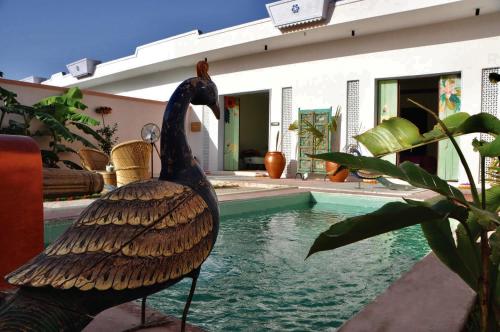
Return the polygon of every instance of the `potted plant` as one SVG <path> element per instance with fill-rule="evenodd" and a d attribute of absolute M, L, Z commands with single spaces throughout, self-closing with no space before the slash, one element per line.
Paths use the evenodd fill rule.
<path fill-rule="evenodd" d="M 265 167 L 268 173 L 270 178 L 275 179 L 279 179 L 281 176 L 285 167 L 286 161 L 284 154 L 280 151 L 278 151 L 278 147 L 280 132 L 278 131 L 276 138 L 276 147 L 275 151 L 268 151 L 265 156 L 264 161 Z"/>
<path fill-rule="evenodd" d="M 439 195 L 427 201 L 406 200 L 387 203 L 377 211 L 364 215 L 347 218 L 335 224 L 318 236 L 311 248 L 308 256 L 320 251 L 331 250 L 374 236 L 417 224 L 420 224 L 429 246 L 440 260 L 454 272 L 478 294 L 476 305 L 473 309 L 471 325 L 478 324 L 470 330 L 485 332 L 497 331 L 500 324 L 499 272 L 500 254 L 500 219 L 498 213 L 500 209 L 500 187 L 497 181 L 492 181 L 490 189 L 486 187 L 487 170 L 486 165 L 486 158 L 498 158 L 500 154 L 500 119 L 488 113 L 468 114 L 460 111 L 441 120 L 433 111 L 414 101 L 407 99 L 431 115 L 437 123 L 431 131 L 423 133 L 407 119 L 394 117 L 360 135 L 355 136 L 356 140 L 361 143 L 372 153 L 374 157 L 366 157 L 337 152 L 314 155 L 318 159 L 335 161 L 351 169 L 360 169 L 376 172 L 406 181 L 414 186 L 432 191 Z M 472 200 L 468 199 L 459 189 L 449 184 L 444 180 L 408 160 L 397 166 L 379 157 L 435 142 L 448 138 L 456 150 L 469 182 Z M 480 154 L 480 182 L 476 183 L 464 153 L 455 140 L 456 135 L 487 133 L 496 136 L 492 143 L 473 139 L 472 144 L 476 152 Z M 459 222 L 454 234 L 450 225 L 450 218 Z M 401 128 L 411 131 L 413 135 L 400 135 Z M 374 139 L 383 136 L 384 140 Z"/>
<path fill-rule="evenodd" d="M 348 169 L 332 161 L 325 161 L 325 168 L 329 179 L 333 182 L 344 182 L 347 177 L 348 177 L 349 173 Z M 338 106 L 335 114 L 332 119 L 328 125 L 331 137 L 333 138 L 337 132 L 340 119 L 341 115 L 341 110 L 340 106 Z"/>
<path fill-rule="evenodd" d="M 313 137 L 315 142 L 315 146 L 318 146 L 322 143 L 327 139 L 332 139 L 335 135 L 337 131 L 341 115 L 341 109 L 339 105 L 336 110 L 335 114 L 332 119 L 328 124 L 328 132 L 326 133 L 316 128 L 314 124 L 306 120 L 303 120 L 303 126 L 302 130 L 308 133 Z M 349 174 L 348 168 L 343 167 L 336 163 L 331 161 L 325 161 L 325 168 L 329 179 L 333 182 L 344 182 Z M 299 126 L 297 121 L 295 121 L 289 126 L 288 130 L 293 131 L 299 131 Z"/>

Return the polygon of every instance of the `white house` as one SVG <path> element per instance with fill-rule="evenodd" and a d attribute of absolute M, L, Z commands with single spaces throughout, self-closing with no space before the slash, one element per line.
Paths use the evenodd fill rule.
<path fill-rule="evenodd" d="M 406 100 L 412 98 L 438 111 L 441 117 L 459 110 L 471 113 L 488 112 L 496 115 L 499 107 L 498 87 L 488 82 L 488 73 L 500 71 L 500 0 L 494 0 L 283 0 L 267 5 L 271 17 L 205 34 L 197 30 L 138 47 L 133 55 L 96 65 L 92 75 L 81 78 L 58 73 L 42 83 L 64 87 L 77 86 L 114 94 L 166 101 L 180 81 L 194 75 L 195 62 L 206 58 L 210 64 L 210 74 L 218 87 L 222 105 L 226 104 L 225 118 L 217 122 L 208 108 L 194 107 L 187 123 L 202 122 L 202 131 L 189 131 L 189 138 L 193 151 L 206 170 L 232 170 L 245 167 L 242 157 L 275 149 L 276 134 L 280 132 L 281 148 L 289 162 L 288 175 L 294 176 L 298 158 L 300 168 L 322 167 L 297 157 L 297 143 L 305 151 L 303 142 L 297 142 L 296 133 L 288 130 L 289 125 L 300 113 L 313 119 L 326 109 L 341 107 L 342 117 L 339 139 L 333 145 L 341 149 L 354 142 L 352 135 L 367 130 L 386 117 L 397 115 L 410 119 L 424 132 L 434 125 L 427 116 Z M 468 182 L 450 146 L 444 143 L 397 155 L 397 161 L 412 160 L 448 179 Z M 470 143 L 473 137 L 462 137 L 460 141 L 476 177 L 479 171 L 479 160 L 475 159 Z"/>

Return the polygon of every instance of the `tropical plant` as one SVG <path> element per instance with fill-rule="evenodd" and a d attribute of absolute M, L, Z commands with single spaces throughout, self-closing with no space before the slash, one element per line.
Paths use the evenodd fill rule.
<path fill-rule="evenodd" d="M 115 123 L 112 125 L 104 125 L 99 129 L 95 131 L 102 137 L 102 140 L 98 142 L 98 144 L 101 150 L 109 156 L 114 145 L 118 142 L 119 138 L 119 137 L 115 136 L 116 133 L 118 129 L 118 125 L 119 124 Z"/>
<path fill-rule="evenodd" d="M 498 215 L 500 208 L 500 186 L 495 185 L 486 190 L 486 180 L 485 158 L 500 156 L 500 120 L 490 114 L 482 113 L 470 116 L 465 113 L 457 113 L 442 120 L 432 111 L 417 103 L 411 101 L 433 116 L 437 122 L 436 126 L 429 132 L 422 134 L 414 124 L 404 118 L 392 118 L 356 137 L 375 157 L 356 156 L 344 153 L 329 153 L 312 156 L 312 157 L 335 162 L 351 169 L 361 169 L 380 173 L 406 181 L 414 186 L 434 191 L 440 195 L 430 201 L 420 202 L 407 199 L 402 202 L 392 202 L 369 214 L 348 218 L 332 226 L 326 231 L 320 234 L 310 249 L 308 256 L 320 251 L 333 249 L 374 236 L 416 224 L 420 224 L 429 245 L 439 259 L 466 282 L 479 295 L 480 331 L 495 331 L 498 327 L 500 308 L 500 275 L 499 271 L 500 251 L 500 219 Z M 407 161 L 397 166 L 378 157 L 405 150 L 447 138 L 451 141 L 457 152 L 469 180 L 473 202 L 467 201 L 462 192 L 437 176 L 431 174 L 417 165 Z M 480 157 L 481 162 L 480 191 L 479 191 L 465 157 L 454 137 L 470 133 L 487 133 L 496 137 L 491 143 L 474 140 L 473 144 Z M 459 224 L 456 230 L 456 242 L 453 236 L 450 224 L 450 218 L 458 220 Z"/>
<path fill-rule="evenodd" d="M 320 130 L 313 124 L 307 120 L 302 120 L 304 125 L 299 133 L 299 127 L 298 120 L 296 120 L 289 125 L 288 130 L 290 131 L 297 132 L 299 136 L 305 133 L 309 134 L 313 137 L 314 143 L 316 147 L 320 146 L 324 141 L 329 138 L 326 134 L 328 133 Z M 341 108 L 342 107 L 338 106 L 334 115 L 331 120 L 327 125 L 328 131 L 333 138 L 338 128 L 338 126 L 341 116 Z"/>
<path fill-rule="evenodd" d="M 16 94 L 0 87 L 0 101 L 4 102 L 0 109 L 0 133 L 39 137 L 40 136 L 50 136 L 49 149 L 41 149 L 43 162 L 45 167 L 58 167 L 58 163 L 61 162 L 72 168 L 82 168 L 69 160 L 60 160 L 58 155 L 62 152 L 77 152 L 64 144 L 64 142 L 73 142 L 77 140 L 81 142 L 88 147 L 97 148 L 92 143 L 83 136 L 69 130 L 72 126 L 84 133 L 92 136 L 99 142 L 104 139 L 95 131 L 91 127 L 99 124 L 100 122 L 77 111 L 88 108 L 81 101 L 83 95 L 79 88 L 71 88 L 63 94 L 59 96 L 54 96 L 43 99 L 32 106 L 23 105 L 18 102 Z M 43 126 L 35 132 L 31 131 L 32 121 L 36 119 L 40 121 Z M 7 114 L 16 114 L 18 118 L 12 117 L 6 127 L 2 127 L 3 122 Z"/>

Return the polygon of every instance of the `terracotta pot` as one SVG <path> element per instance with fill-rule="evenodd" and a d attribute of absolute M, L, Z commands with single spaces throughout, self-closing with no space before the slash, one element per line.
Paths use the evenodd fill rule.
<path fill-rule="evenodd" d="M 344 182 L 346 178 L 347 178 L 349 174 L 349 170 L 348 169 L 344 169 L 334 175 L 333 175 L 340 165 L 336 163 L 327 160 L 325 166 L 327 173 L 329 173 L 328 177 L 329 177 L 330 181 L 335 182 Z"/>
<path fill-rule="evenodd" d="M 286 161 L 285 157 L 283 153 L 278 151 L 270 151 L 266 153 L 264 160 L 265 167 L 268 173 L 270 178 L 275 179 L 279 179 L 281 176 L 285 167 Z"/>

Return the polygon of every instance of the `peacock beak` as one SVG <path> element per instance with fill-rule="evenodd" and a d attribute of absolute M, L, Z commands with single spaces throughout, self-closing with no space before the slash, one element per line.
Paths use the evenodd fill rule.
<path fill-rule="evenodd" d="M 217 102 L 211 105 L 208 105 L 213 112 L 213 113 L 218 121 L 220 118 L 220 112 L 219 103 Z"/>

